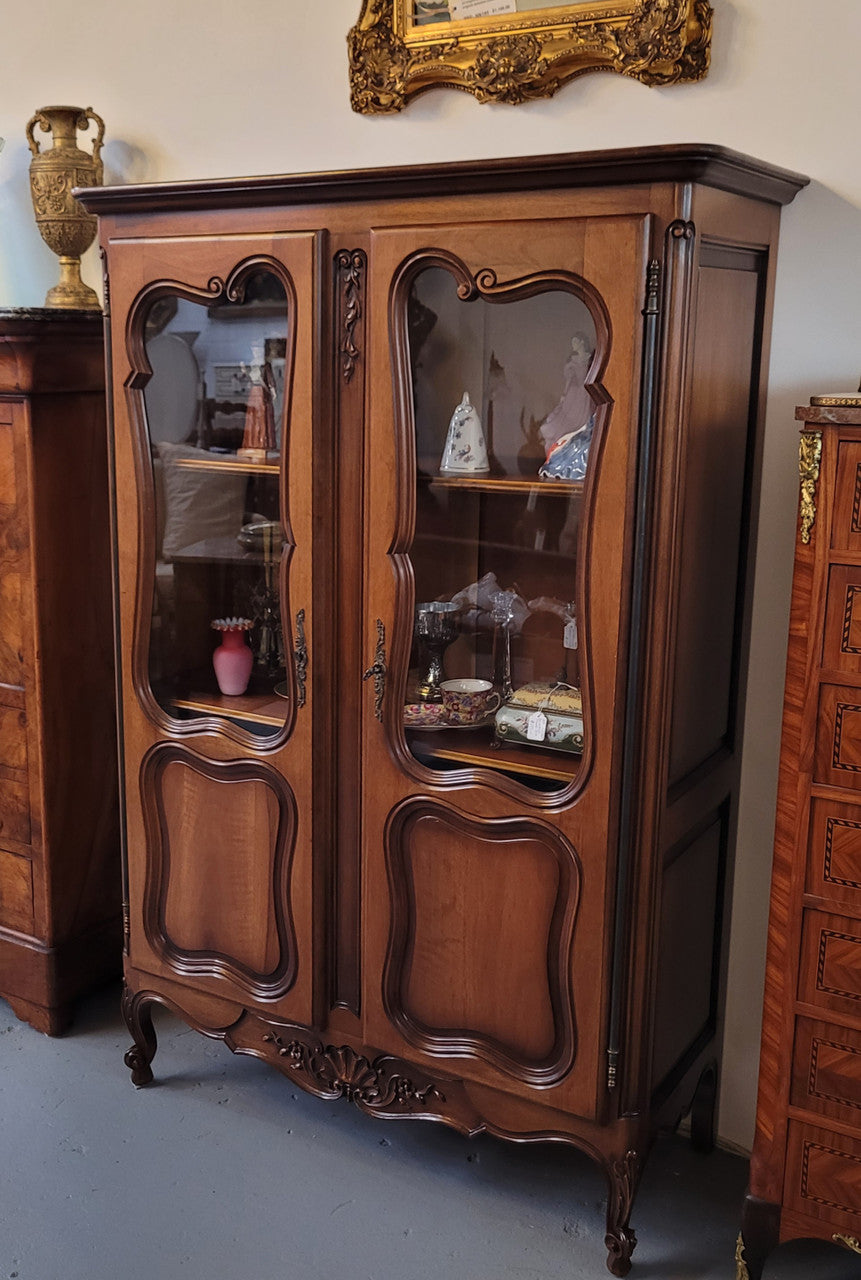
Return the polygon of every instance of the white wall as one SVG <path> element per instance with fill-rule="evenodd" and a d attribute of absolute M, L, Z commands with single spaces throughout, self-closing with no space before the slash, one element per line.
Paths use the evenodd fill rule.
<path fill-rule="evenodd" d="M 24 126 L 36 108 L 54 102 L 93 106 L 107 121 L 106 182 L 163 180 L 526 154 L 687 141 L 723 144 L 810 175 L 815 181 L 784 214 L 770 384 L 738 866 L 733 907 L 728 1023 L 720 1130 L 726 1140 L 748 1147 L 752 1138 L 763 960 L 786 628 L 797 489 L 795 405 L 818 391 L 857 386 L 861 372 L 861 180 L 857 49 L 861 40 L 861 4 L 856 0 L 832 0 L 819 8 L 807 0 L 714 0 L 716 27 L 712 71 L 703 84 L 654 90 L 609 74 L 588 76 L 562 90 L 555 99 L 516 108 L 480 105 L 468 96 L 437 88 L 394 117 L 360 117 L 349 110 L 345 36 L 359 14 L 360 0 L 301 3 L 297 0 L 148 0 L 147 5 L 93 0 L 73 12 L 50 2 L 4 5 L 0 175 L 0 306 L 39 306 L 56 277 L 56 260 L 37 235 L 30 208 Z M 85 279 L 98 287 L 98 266 L 92 250 L 85 261 Z"/>

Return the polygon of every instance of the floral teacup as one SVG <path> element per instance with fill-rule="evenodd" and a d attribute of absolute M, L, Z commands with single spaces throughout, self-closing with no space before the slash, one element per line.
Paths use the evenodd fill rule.
<path fill-rule="evenodd" d="M 495 692 L 491 681 L 469 678 L 446 680 L 441 685 L 446 722 L 453 725 L 472 725 L 480 722 L 499 707 L 501 700 L 499 693 Z"/>

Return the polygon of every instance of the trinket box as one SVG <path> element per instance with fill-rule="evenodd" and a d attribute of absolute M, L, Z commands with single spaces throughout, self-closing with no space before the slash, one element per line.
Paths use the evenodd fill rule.
<path fill-rule="evenodd" d="M 571 686 L 536 681 L 517 689 L 512 696 L 497 712 L 495 718 L 495 736 L 500 743 L 516 743 L 578 754 L 582 754 L 584 742 L 581 691 Z M 530 735 L 530 720 L 537 712 L 541 712 L 546 722 L 540 726 L 544 736 L 535 736 L 535 728 Z"/>

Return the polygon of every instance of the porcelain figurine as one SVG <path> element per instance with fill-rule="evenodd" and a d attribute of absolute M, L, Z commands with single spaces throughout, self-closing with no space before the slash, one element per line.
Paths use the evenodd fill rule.
<path fill-rule="evenodd" d="M 595 419 L 594 412 L 579 429 L 562 436 L 549 450 L 546 461 L 539 470 L 539 476 L 544 479 L 574 481 L 585 479 Z"/>
<path fill-rule="evenodd" d="M 484 434 L 478 413 L 471 404 L 468 392 L 464 392 L 462 400 L 453 413 L 440 466 L 440 472 L 450 474 L 486 474 L 489 469 L 488 453 Z"/>
<path fill-rule="evenodd" d="M 560 438 L 573 432 L 588 420 L 594 408 L 594 402 L 585 386 L 586 378 L 593 359 L 593 345 L 585 334 L 579 333 L 572 338 L 570 352 L 563 371 L 563 390 L 559 401 L 541 424 L 540 433 L 545 449 L 545 455 Z"/>

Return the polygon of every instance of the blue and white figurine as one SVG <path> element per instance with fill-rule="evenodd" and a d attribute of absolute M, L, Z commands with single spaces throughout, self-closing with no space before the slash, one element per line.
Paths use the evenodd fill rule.
<path fill-rule="evenodd" d="M 444 474 L 480 474 L 489 472 L 488 454 L 482 425 L 477 411 L 471 404 L 468 392 L 464 392 L 462 400 L 455 410 L 452 416 L 440 465 L 440 472 Z"/>
<path fill-rule="evenodd" d="M 573 481 L 585 480 L 589 453 L 595 421 L 595 413 L 592 413 L 586 423 L 577 430 L 561 436 L 553 445 L 548 453 L 546 461 L 539 469 L 539 476 L 543 479 Z"/>

